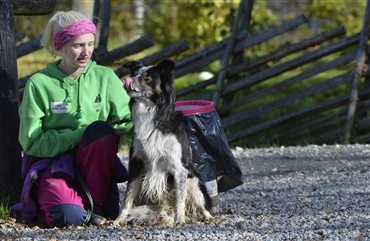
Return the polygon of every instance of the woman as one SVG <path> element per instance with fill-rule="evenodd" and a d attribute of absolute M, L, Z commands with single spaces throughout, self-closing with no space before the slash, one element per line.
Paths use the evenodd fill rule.
<path fill-rule="evenodd" d="M 20 123 L 19 141 L 24 151 L 22 167 L 22 175 L 24 182 L 20 203 L 13 206 L 13 213 L 25 219 L 31 219 L 37 216 L 39 221 L 47 227 L 58 227 L 88 223 L 99 224 L 103 218 L 112 219 L 117 218 L 119 207 L 119 197 L 117 182 L 127 181 L 127 172 L 117 156 L 120 134 L 128 133 L 132 128 L 128 103 L 129 99 L 120 80 L 111 69 L 98 65 L 91 59 L 94 49 L 96 27 L 86 16 L 73 11 L 55 13 L 46 26 L 41 44 L 54 56 L 60 56 L 59 60 L 49 64 L 42 70 L 31 77 L 25 86 L 23 99 L 19 109 Z"/>

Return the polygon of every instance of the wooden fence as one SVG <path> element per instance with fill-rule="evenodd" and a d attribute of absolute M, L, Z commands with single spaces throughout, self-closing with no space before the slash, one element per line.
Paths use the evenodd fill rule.
<path fill-rule="evenodd" d="M 229 64 L 229 59 L 254 46 L 259 45 L 276 37 L 284 36 L 310 21 L 305 16 L 301 16 L 253 36 L 242 29 L 233 32 L 232 36 L 176 61 L 175 77 L 179 78 L 185 75 L 198 72 L 215 61 L 223 61 L 222 69 L 224 73 L 220 79 L 220 74 L 177 91 L 177 99 L 200 99 L 213 100 L 217 89 L 219 96 L 215 103 L 230 144 L 252 147 L 267 145 L 288 145 L 350 143 L 370 143 L 370 117 L 368 116 L 370 87 L 369 80 L 370 72 L 367 67 L 369 60 L 369 15 L 370 9 L 368 1 L 363 32 L 345 38 L 346 30 L 342 27 L 321 33 L 313 37 L 282 45 L 262 56 Z M 133 42 L 108 52 L 106 47 L 108 36 L 107 31 L 101 31 L 95 60 L 100 64 L 108 65 L 114 61 L 133 55 L 153 46 L 155 41 L 152 35 L 145 35 Z M 188 49 L 188 41 L 182 40 L 153 54 L 138 60 L 147 65 L 154 64 L 162 59 L 177 56 Z M 95 5 L 95 14 L 100 13 L 101 26 L 108 26 L 110 15 L 109 1 L 95 1 L 102 3 Z M 17 57 L 28 54 L 40 48 L 39 37 L 17 47 Z M 128 74 L 128 69 L 119 68 L 114 71 L 120 78 Z M 20 97 L 22 97 L 22 89 L 28 78 L 19 79 Z M 323 78 L 323 73 L 331 78 Z"/>

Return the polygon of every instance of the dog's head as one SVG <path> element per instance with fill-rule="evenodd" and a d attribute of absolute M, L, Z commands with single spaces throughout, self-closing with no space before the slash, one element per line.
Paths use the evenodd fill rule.
<path fill-rule="evenodd" d="M 131 76 L 127 78 L 124 78 L 124 87 L 131 98 L 147 99 L 152 101 L 156 103 L 165 101 L 165 103 L 169 103 L 169 101 L 174 101 L 175 96 L 173 87 L 174 73 L 175 64 L 174 61 L 167 59 L 160 61 L 156 66 L 144 66 L 139 62 L 135 61 L 131 61 L 123 65 L 123 67 L 129 68 L 131 72 Z"/>

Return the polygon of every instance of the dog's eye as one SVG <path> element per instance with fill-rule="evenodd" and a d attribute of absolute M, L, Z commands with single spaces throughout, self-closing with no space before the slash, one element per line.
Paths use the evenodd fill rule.
<path fill-rule="evenodd" d="M 147 73 L 145 71 L 142 75 L 142 78 L 146 81 L 150 81 L 151 80 L 151 76 Z"/>

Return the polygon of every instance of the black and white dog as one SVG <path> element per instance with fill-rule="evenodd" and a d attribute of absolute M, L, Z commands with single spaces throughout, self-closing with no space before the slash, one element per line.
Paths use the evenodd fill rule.
<path fill-rule="evenodd" d="M 191 149 L 187 135 L 187 123 L 182 114 L 175 110 L 175 92 L 173 87 L 175 63 L 171 60 L 165 58 L 155 66 L 143 66 L 140 62 L 132 61 L 124 65 L 131 70 L 131 78 L 124 78 L 124 86 L 131 99 L 130 104 L 132 119 L 134 123 L 134 136 L 130 152 L 129 169 L 129 178 L 122 210 L 116 222 L 125 223 L 130 219 L 140 219 L 140 217 L 132 217 L 134 212 L 133 207 L 145 204 L 152 213 L 157 216 L 157 220 L 169 225 L 185 223 L 188 219 L 208 219 L 212 217 L 210 213 L 212 202 L 198 172 L 192 162 Z"/>

